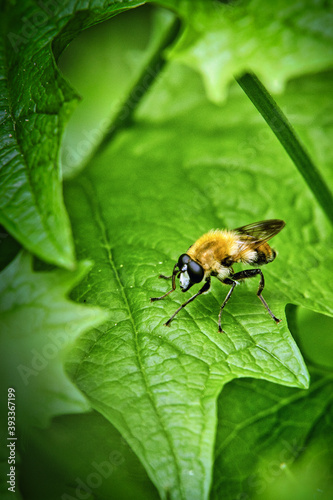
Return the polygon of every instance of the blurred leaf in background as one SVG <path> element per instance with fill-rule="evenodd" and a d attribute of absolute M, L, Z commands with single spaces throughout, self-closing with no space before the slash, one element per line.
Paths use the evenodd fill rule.
<path fill-rule="evenodd" d="M 330 6 L 323 2 L 279 3 L 273 6 L 258 0 L 225 5 L 220 2 L 197 2 L 165 0 L 156 3 L 172 9 L 183 20 L 179 41 L 165 52 L 165 46 L 178 36 L 174 14 L 147 6 L 122 14 L 108 23 L 84 32 L 64 52 L 58 64 L 82 99 L 66 130 L 60 159 L 65 176 L 64 195 L 78 258 L 94 261 L 90 271 L 70 295 L 72 300 L 108 310 L 109 320 L 93 329 L 86 329 L 67 354 L 67 372 L 95 411 L 89 414 L 67 415 L 66 409 L 46 429 L 20 435 L 20 453 L 22 461 L 19 487 L 24 499 L 120 498 L 217 499 L 273 498 L 304 495 L 304 477 L 310 494 L 330 498 L 331 443 L 324 437 L 332 431 L 331 392 L 332 320 L 317 313 L 332 316 L 332 228 L 308 186 L 256 109 L 231 78 L 247 70 L 256 71 L 270 90 L 283 92 L 276 97 L 329 186 L 332 180 L 332 128 L 331 71 L 319 72 L 332 67 L 330 19 Z M 162 325 L 184 299 L 178 291 L 160 303 L 150 304 L 149 298 L 166 292 L 168 284 L 157 279 L 159 273 L 170 274 L 175 261 L 203 233 L 218 226 L 230 228 L 272 217 L 285 219 L 288 225 L 271 243 L 279 251 L 275 262 L 264 268 L 266 300 L 283 322 L 276 327 L 256 297 L 257 282 L 238 286 L 224 313 L 225 336 L 217 333 L 217 313 L 228 289 L 216 281 L 210 294 L 197 299 L 167 329 Z M 82 29 L 140 2 L 113 2 L 105 10 L 96 4 L 90 12 L 69 2 L 61 14 L 61 22 L 49 38 L 59 33 L 52 46 L 58 58 L 62 48 Z M 34 470 L 41 468 L 44 478 L 36 494 Z M 57 79 L 66 92 L 73 92 L 58 73 Z M 51 311 L 55 306 L 51 291 L 45 302 Z M 168 64 L 156 62 L 166 52 Z M 33 286 L 37 285 L 40 272 L 34 272 Z M 311 376 L 310 388 L 308 372 L 302 356 L 306 359 Z M 296 312 L 288 304 L 306 308 Z M 244 376 L 252 380 L 232 380 Z M 39 73 L 43 85 L 47 78 Z"/>

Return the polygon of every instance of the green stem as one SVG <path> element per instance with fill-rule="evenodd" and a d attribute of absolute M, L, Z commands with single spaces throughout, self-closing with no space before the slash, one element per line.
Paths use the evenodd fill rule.
<path fill-rule="evenodd" d="M 161 36 L 158 46 L 148 62 L 145 66 L 135 82 L 128 95 L 126 100 L 122 104 L 113 118 L 103 138 L 86 160 L 85 165 L 89 163 L 91 159 L 101 153 L 119 131 L 129 126 L 132 122 L 132 118 L 135 111 L 142 100 L 163 69 L 166 63 L 164 56 L 164 50 L 175 40 L 179 33 L 180 23 L 178 19 L 174 18 L 165 29 Z"/>
<path fill-rule="evenodd" d="M 332 193 L 326 184 L 321 174 L 313 162 L 284 114 L 272 97 L 257 77 L 252 74 L 246 74 L 236 80 L 266 121 L 291 158 L 308 185 L 330 221 L 333 225 L 333 198 Z"/>

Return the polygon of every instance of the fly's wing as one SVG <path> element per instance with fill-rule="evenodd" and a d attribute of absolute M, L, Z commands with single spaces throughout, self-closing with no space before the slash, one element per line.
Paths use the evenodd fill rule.
<path fill-rule="evenodd" d="M 240 236 L 240 240 L 244 242 L 251 242 L 251 245 L 258 246 L 266 242 L 281 231 L 285 225 L 284 221 L 277 219 L 271 219 L 269 220 L 261 221 L 240 227 L 233 230 L 236 234 Z"/>

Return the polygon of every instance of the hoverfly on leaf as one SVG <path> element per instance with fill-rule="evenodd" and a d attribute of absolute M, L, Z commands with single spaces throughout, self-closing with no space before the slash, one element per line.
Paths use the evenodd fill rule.
<path fill-rule="evenodd" d="M 262 271 L 256 267 L 272 262 L 276 256 L 276 252 L 269 245 L 267 241 L 280 232 L 286 224 L 283 220 L 271 219 L 250 224 L 231 230 L 212 230 L 202 236 L 183 254 L 179 258 L 173 269 L 172 276 L 159 275 L 160 278 L 172 280 L 172 289 L 160 297 L 151 298 L 151 301 L 162 300 L 176 289 L 176 278 L 179 278 L 181 292 L 186 292 L 195 284 L 204 281 L 202 288 L 179 307 L 164 325 L 168 327 L 178 313 L 198 296 L 209 291 L 211 283 L 211 277 L 215 277 L 224 284 L 231 287 L 220 308 L 218 320 L 218 332 L 223 332 L 221 322 L 222 312 L 238 283 L 243 280 L 260 275 L 260 280 L 257 295 L 272 318 L 277 324 L 281 321 L 272 312 L 262 295 L 265 283 Z M 233 265 L 239 263 L 248 264 L 256 268 L 234 272 Z"/>

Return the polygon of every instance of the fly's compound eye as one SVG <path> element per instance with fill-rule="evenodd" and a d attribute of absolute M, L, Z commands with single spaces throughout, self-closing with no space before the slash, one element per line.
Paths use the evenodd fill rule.
<path fill-rule="evenodd" d="M 184 266 L 185 266 L 189 263 L 191 259 L 190 258 L 187 254 L 182 254 L 179 258 L 178 262 L 178 266 L 180 270 L 183 270 Z"/>
<path fill-rule="evenodd" d="M 190 260 L 187 265 L 187 270 L 191 283 L 197 283 L 201 282 L 204 276 L 204 271 L 202 267 L 199 264 L 192 260 Z"/>

